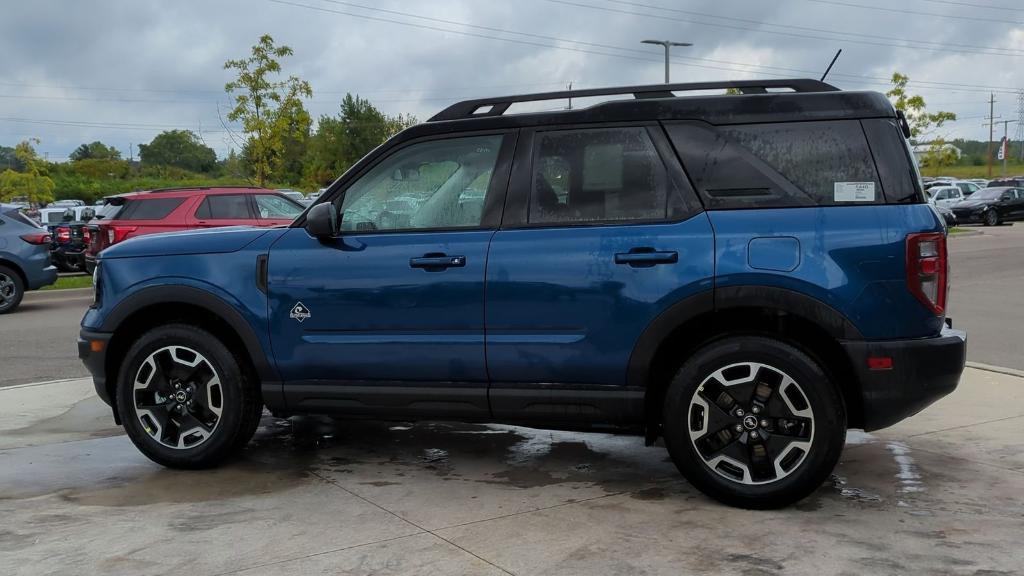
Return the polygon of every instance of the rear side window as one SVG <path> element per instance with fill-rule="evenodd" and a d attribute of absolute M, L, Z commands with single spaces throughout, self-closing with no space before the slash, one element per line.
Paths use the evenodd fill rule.
<path fill-rule="evenodd" d="M 247 195 L 208 195 L 196 212 L 196 217 L 200 219 L 251 219 L 251 217 Z"/>
<path fill-rule="evenodd" d="M 137 199 L 126 199 L 120 211 L 117 212 L 113 219 L 122 220 L 160 220 L 166 217 L 183 203 L 185 198 L 141 198 Z"/>
<path fill-rule="evenodd" d="M 644 127 L 627 127 L 623 128 L 571 130 L 538 132 L 534 146 L 533 175 L 528 221 L 533 224 L 583 223 L 665 220 L 668 216 L 670 199 L 674 191 L 665 167 Z"/>
<path fill-rule="evenodd" d="M 725 209 L 839 205 L 885 203 L 885 198 L 871 151 L 859 121 L 841 121 L 759 124 L 714 127 L 703 123 L 681 123 L 668 126 L 669 133 L 683 160 L 685 166 L 709 209 Z"/>

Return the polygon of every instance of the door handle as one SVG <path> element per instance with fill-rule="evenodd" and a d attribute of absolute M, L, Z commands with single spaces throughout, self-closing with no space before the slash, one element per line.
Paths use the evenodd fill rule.
<path fill-rule="evenodd" d="M 628 253 L 615 253 L 615 263 L 628 265 L 634 267 L 648 267 L 660 264 L 669 264 L 678 262 L 678 253 L 675 251 L 658 251 L 649 247 L 632 248 Z"/>
<path fill-rule="evenodd" d="M 466 263 L 466 256 L 451 256 L 443 254 L 435 254 L 431 253 L 420 257 L 410 259 L 409 264 L 411 268 L 419 268 L 431 271 L 438 271 L 454 267 L 464 267 Z"/>

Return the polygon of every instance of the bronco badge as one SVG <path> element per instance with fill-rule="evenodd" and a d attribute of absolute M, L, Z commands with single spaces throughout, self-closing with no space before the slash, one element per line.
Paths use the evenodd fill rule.
<path fill-rule="evenodd" d="M 306 319 L 311 317 L 311 313 L 309 309 L 305 305 L 298 301 L 291 310 L 289 316 L 291 318 L 296 320 L 301 323 Z"/>

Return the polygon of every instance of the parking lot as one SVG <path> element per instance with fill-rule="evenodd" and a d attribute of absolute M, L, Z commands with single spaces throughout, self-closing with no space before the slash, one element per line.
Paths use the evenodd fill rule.
<path fill-rule="evenodd" d="M 1024 533 L 1024 372 L 1024 355 L 1017 344 L 1024 313 L 1016 301 L 1024 262 L 1024 225 L 988 229 L 950 240 L 953 277 L 950 310 L 956 326 L 969 331 L 969 361 L 1008 369 L 968 368 L 957 392 L 895 427 L 870 434 L 853 431 L 834 477 L 800 505 L 773 513 L 730 509 L 709 500 L 681 479 L 662 446 L 647 447 L 636 437 L 544 431 L 513 427 L 439 423 L 367 422 L 298 417 L 281 421 L 266 414 L 256 437 L 241 458 L 217 470 L 189 473 L 164 469 L 148 461 L 112 423 L 107 409 L 95 396 L 73 349 L 77 323 L 90 298 L 86 293 L 30 294 L 22 311 L 0 319 L 5 340 L 0 355 L 0 567 L 3 574 L 236 574 L 457 574 L 642 574 L 646 573 L 823 574 L 1008 574 L 1021 572 L 1020 534 Z"/>

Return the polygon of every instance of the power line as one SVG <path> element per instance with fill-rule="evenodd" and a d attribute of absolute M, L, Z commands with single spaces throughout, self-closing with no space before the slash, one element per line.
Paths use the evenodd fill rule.
<path fill-rule="evenodd" d="M 1024 12 L 1024 9 L 999 6 L 995 6 L 962 2 L 951 0 L 920 0 L 920 1 L 938 4 L 960 6 L 979 9 L 984 9 L 1019 12 Z"/>
<path fill-rule="evenodd" d="M 652 4 L 625 0 L 604 0 L 610 3 L 702 17 L 752 24 L 760 28 L 766 26 L 793 30 L 815 32 L 819 33 L 894 41 L 904 48 L 915 48 L 919 45 L 932 45 L 944 49 L 950 46 L 992 51 L 1006 52 L 1006 55 L 1024 55 L 1024 50 L 1008 48 L 923 40 L 832 30 L 803 26 L 762 22 L 758 20 L 711 14 L 666 7 Z M 653 17 L 657 15 L 647 15 Z"/>
<path fill-rule="evenodd" d="M 1024 25 L 1024 22 L 1014 21 L 1002 19 L 977 17 L 926 12 L 896 8 L 860 4 L 835 0 L 807 0 L 809 2 L 862 9 L 905 14 L 916 16 L 926 16 L 958 20 L 965 20 L 1013 25 L 1014 26 Z"/>

